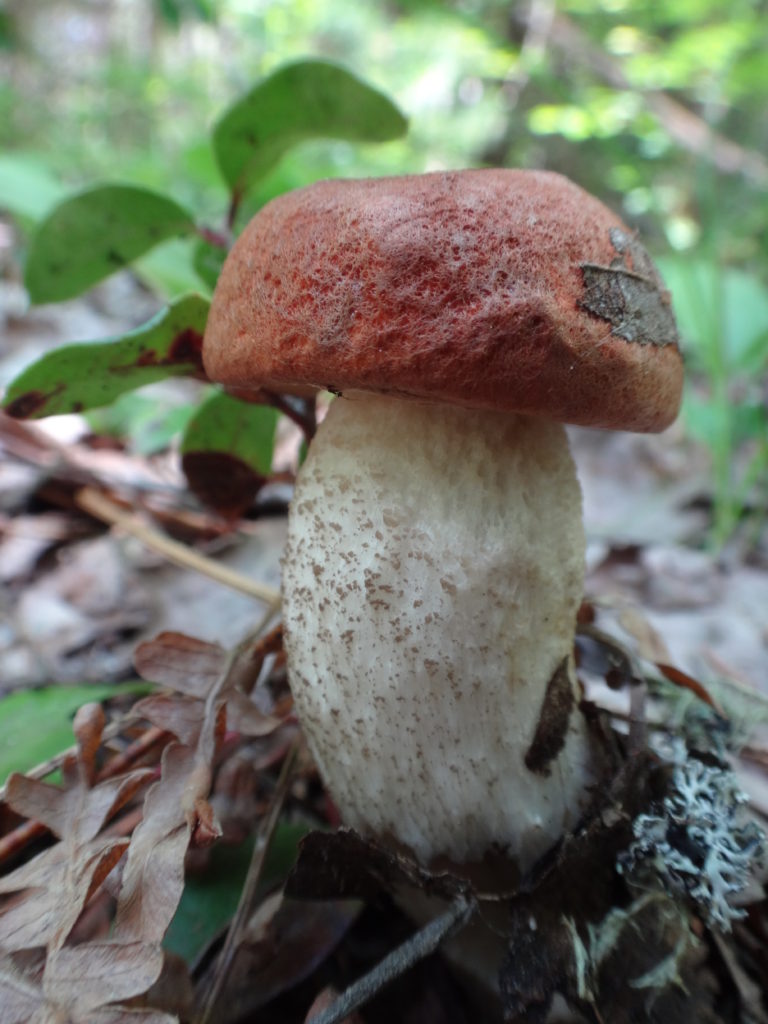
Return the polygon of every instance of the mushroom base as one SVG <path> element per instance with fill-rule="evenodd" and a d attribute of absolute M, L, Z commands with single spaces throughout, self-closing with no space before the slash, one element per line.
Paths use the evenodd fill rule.
<path fill-rule="evenodd" d="M 479 862 L 490 853 L 500 853 L 524 871 L 577 821 L 589 802 L 594 769 L 586 723 L 578 710 L 571 665 L 575 619 L 583 591 L 584 551 L 580 490 L 562 425 L 510 414 L 456 408 L 366 395 L 335 400 L 299 475 L 291 509 L 284 569 L 284 613 L 289 674 L 298 712 L 318 766 L 346 824 L 371 837 L 389 837 L 407 846 L 425 866 L 445 857 L 455 864 Z"/>

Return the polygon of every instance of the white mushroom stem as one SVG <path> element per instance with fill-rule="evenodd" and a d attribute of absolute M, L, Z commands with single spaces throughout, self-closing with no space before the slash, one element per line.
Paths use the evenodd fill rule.
<path fill-rule="evenodd" d="M 464 865 L 499 850 L 523 871 L 577 821 L 590 798 L 592 756 L 585 722 L 576 705 L 571 663 L 576 612 L 582 595 L 584 550 L 580 492 L 563 425 L 529 417 L 355 394 L 334 401 L 300 473 L 292 506 L 284 568 L 284 603 L 288 665 L 298 713 L 321 772 L 346 824 L 371 837 L 394 839 L 406 845 L 425 865 L 442 856 Z"/>

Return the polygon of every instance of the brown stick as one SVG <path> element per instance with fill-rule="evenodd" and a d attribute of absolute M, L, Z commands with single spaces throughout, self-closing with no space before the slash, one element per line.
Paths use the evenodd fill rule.
<path fill-rule="evenodd" d="M 85 511 L 103 521 L 119 528 L 135 537 L 148 547 L 156 551 L 175 564 L 197 571 L 216 581 L 260 600 L 275 609 L 281 604 L 279 591 L 251 579 L 201 554 L 153 529 L 140 520 L 135 514 L 125 512 L 122 508 L 95 489 L 87 486 L 75 494 L 75 502 Z"/>

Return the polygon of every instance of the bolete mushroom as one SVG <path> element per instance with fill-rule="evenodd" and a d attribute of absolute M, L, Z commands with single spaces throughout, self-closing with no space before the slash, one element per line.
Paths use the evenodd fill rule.
<path fill-rule="evenodd" d="M 584 549 L 580 491 L 563 423 L 651 432 L 667 427 L 679 409 L 682 367 L 668 294 L 635 235 L 600 202 L 558 174 L 509 170 L 474 170 L 370 180 L 325 181 L 277 198 L 257 213 L 228 256 L 214 296 L 202 354 L 209 377 L 241 392 L 263 388 L 298 394 L 323 387 L 337 393 L 298 477 L 290 512 L 283 584 L 286 652 L 296 707 L 322 775 L 346 823 L 368 836 L 397 842 L 426 864 L 472 865 L 497 852 L 523 872 L 581 817 L 590 800 L 598 765 L 587 723 L 579 710 L 572 660 L 576 613 L 583 593 Z"/>

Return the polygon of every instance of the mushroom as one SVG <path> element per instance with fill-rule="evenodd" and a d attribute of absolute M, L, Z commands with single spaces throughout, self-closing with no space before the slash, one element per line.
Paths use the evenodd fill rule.
<path fill-rule="evenodd" d="M 496 856 L 523 873 L 584 815 L 600 773 L 600 758 L 579 704 L 572 658 L 576 616 L 582 594 L 585 550 L 580 491 L 563 423 L 640 431 L 660 431 L 676 417 L 683 370 L 668 293 L 636 237 L 600 202 L 558 174 L 509 170 L 475 170 L 380 179 L 325 181 L 277 198 L 257 213 L 228 256 L 213 299 L 202 355 L 208 375 L 240 393 L 263 388 L 294 394 L 325 388 L 337 394 L 299 473 L 290 512 L 283 578 L 285 645 L 295 704 L 317 764 L 347 826 L 408 851 L 424 865 L 476 866 Z"/>

